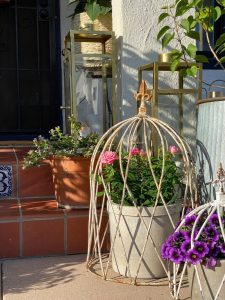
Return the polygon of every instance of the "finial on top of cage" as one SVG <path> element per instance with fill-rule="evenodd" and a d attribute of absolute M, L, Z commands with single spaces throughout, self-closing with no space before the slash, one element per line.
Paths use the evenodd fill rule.
<path fill-rule="evenodd" d="M 145 101 L 149 102 L 153 96 L 148 93 L 146 82 L 143 79 L 140 85 L 138 93 L 134 94 L 136 101 L 140 101 L 139 114 L 140 115 L 142 116 L 146 114 L 146 112 Z"/>
<path fill-rule="evenodd" d="M 225 202 L 225 194 L 224 190 L 225 174 L 225 170 L 223 168 L 222 163 L 220 163 L 217 173 L 217 177 L 216 179 L 212 181 L 212 183 L 215 188 L 218 187 L 218 191 L 216 193 L 216 200 Z"/>

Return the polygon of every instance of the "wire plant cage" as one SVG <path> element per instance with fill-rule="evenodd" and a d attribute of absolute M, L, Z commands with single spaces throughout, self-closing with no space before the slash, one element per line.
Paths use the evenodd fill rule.
<path fill-rule="evenodd" d="M 143 81 L 140 86 L 140 90 L 135 96 L 136 100 L 140 102 L 138 114 L 113 126 L 102 136 L 93 153 L 90 171 L 91 198 L 89 215 L 87 269 L 93 273 L 104 279 L 123 283 L 139 285 L 167 285 L 171 275 L 167 268 L 167 263 L 161 258 L 161 245 L 166 238 L 174 229 L 186 206 L 194 207 L 196 202 L 194 166 L 190 147 L 179 134 L 163 121 L 151 117 L 146 114 L 145 101 L 150 101 L 152 96 L 147 93 L 147 84 Z M 110 181 L 106 171 L 112 168 L 112 163 L 107 170 L 108 165 L 103 162 L 103 158 L 106 153 L 114 157 L 114 171 Z M 153 203 L 148 203 L 149 199 L 141 199 L 141 186 L 150 179 L 149 186 L 144 185 L 145 195 L 149 193 Z M 180 177 L 180 185 L 169 186 L 167 180 L 172 177 Z M 171 146 L 179 150 L 179 154 L 169 154 Z M 172 169 L 168 170 L 168 164 Z M 146 177 L 141 179 L 144 173 Z M 136 195 L 140 193 L 140 197 Z"/>
<path fill-rule="evenodd" d="M 217 173 L 219 177 L 211 182 L 217 190 L 216 195 L 216 200 L 197 207 L 184 216 L 184 217 L 174 233 L 180 236 L 185 232 L 186 237 L 182 242 L 183 246 L 186 243 L 188 251 L 186 253 L 179 263 L 173 263 L 173 274 L 171 277 L 170 285 L 172 297 L 177 300 L 182 293 L 182 288 L 185 284 L 186 280 L 186 274 L 188 274 L 189 292 L 191 296 L 191 300 L 225 300 L 225 194 L 224 190 L 225 176 L 225 172 L 221 164 Z M 173 243 L 171 235 L 165 244 L 170 240 Z M 190 231 L 188 228 L 190 225 Z M 180 248 L 182 249 L 182 244 Z"/>

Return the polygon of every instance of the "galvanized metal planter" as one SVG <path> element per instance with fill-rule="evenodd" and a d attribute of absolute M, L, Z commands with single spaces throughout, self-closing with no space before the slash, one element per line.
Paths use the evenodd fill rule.
<path fill-rule="evenodd" d="M 224 166 L 225 164 L 225 123 L 224 119 L 225 113 L 225 97 L 219 97 L 215 98 L 209 98 L 204 100 L 198 101 L 198 114 L 197 137 L 197 159 L 199 188 L 200 188 L 202 202 L 207 202 L 211 199 L 215 199 L 215 192 L 210 184 L 212 180 L 216 175 L 216 171 L 221 161 Z"/>

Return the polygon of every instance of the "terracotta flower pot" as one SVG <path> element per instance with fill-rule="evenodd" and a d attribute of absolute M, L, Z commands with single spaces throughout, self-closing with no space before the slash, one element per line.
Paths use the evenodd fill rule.
<path fill-rule="evenodd" d="M 225 286 L 224 282 L 220 292 L 218 298 L 215 298 L 223 278 L 225 274 L 225 259 L 221 260 L 220 260 L 215 268 L 211 269 L 206 268 L 205 266 L 200 264 L 198 265 L 197 266 L 198 271 L 202 289 L 204 295 L 202 298 L 199 285 L 196 272 L 193 266 L 193 265 L 188 266 L 188 272 L 189 288 L 191 296 L 191 300 L 213 300 L 215 299 L 220 300 L 224 300 L 225 298 Z"/>
<path fill-rule="evenodd" d="M 89 174 L 90 162 L 90 158 L 78 157 L 71 157 L 55 158 L 55 156 L 52 160 L 52 165 L 53 181 L 55 188 L 55 192 L 56 198 L 58 202 L 58 206 L 62 208 L 89 208 L 90 198 Z"/>

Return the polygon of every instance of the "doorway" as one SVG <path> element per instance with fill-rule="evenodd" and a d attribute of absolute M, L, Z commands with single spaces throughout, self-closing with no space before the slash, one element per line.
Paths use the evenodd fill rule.
<path fill-rule="evenodd" d="M 52 0 L 9 0 L 8 3 L 0 4 L 0 140 L 30 140 L 40 134 L 45 135 L 51 128 L 61 124 L 61 115 L 60 111 L 61 99 L 60 37 L 59 14 L 59 5 L 58 1 Z"/>

